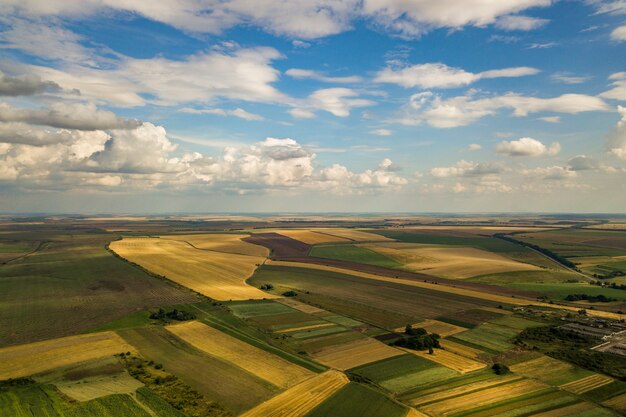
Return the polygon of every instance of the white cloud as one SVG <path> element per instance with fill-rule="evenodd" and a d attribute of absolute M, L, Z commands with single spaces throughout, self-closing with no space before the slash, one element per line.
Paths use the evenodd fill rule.
<path fill-rule="evenodd" d="M 541 117 L 537 119 L 548 123 L 560 123 L 561 121 L 561 120 L 560 116 L 548 116 L 544 117 Z"/>
<path fill-rule="evenodd" d="M 530 156 L 534 157 L 546 155 L 557 155 L 561 148 L 560 144 L 556 142 L 548 147 L 539 141 L 535 139 L 527 137 L 524 137 L 514 141 L 502 141 L 496 145 L 496 151 L 497 153 L 515 157 L 516 156 Z"/>
<path fill-rule="evenodd" d="M 615 41 L 621 42 L 626 41 L 626 25 L 625 25 L 615 28 L 611 33 L 611 39 Z"/>
<path fill-rule="evenodd" d="M 612 88 L 611 89 L 600 94 L 600 96 L 609 99 L 619 100 L 626 101 L 626 72 L 619 72 L 613 74 L 609 76 L 609 80 L 613 81 L 611 84 Z"/>
<path fill-rule="evenodd" d="M 346 190 L 357 190 L 363 188 L 369 189 L 370 188 L 395 188 L 403 186 L 407 184 L 408 180 L 397 175 L 394 171 L 391 159 L 384 159 L 375 170 L 369 170 L 359 173 L 353 173 L 343 166 L 338 164 L 333 164 L 332 166 L 322 169 L 320 173 L 321 187 L 325 189 Z"/>
<path fill-rule="evenodd" d="M 577 76 L 572 74 L 568 72 L 559 72 L 552 74 L 550 78 L 555 82 L 559 82 L 565 84 L 580 84 L 588 81 L 591 77 L 583 76 Z"/>
<path fill-rule="evenodd" d="M 310 47 L 311 45 L 311 43 L 306 42 L 299 40 L 294 40 L 293 39 L 292 44 L 295 48 L 305 49 Z"/>
<path fill-rule="evenodd" d="M 0 103 L 0 122 L 22 122 L 37 125 L 42 125 L 61 128 L 84 130 L 125 129 L 135 129 L 140 123 L 135 120 L 118 117 L 113 112 L 97 109 L 93 103 L 82 104 L 78 103 L 68 103 L 59 101 L 51 104 L 46 108 L 34 109 L 27 109 L 15 108 L 5 103 Z"/>
<path fill-rule="evenodd" d="M 473 143 L 468 145 L 468 150 L 471 151 L 477 151 L 482 149 L 482 146 L 479 144 Z"/>
<path fill-rule="evenodd" d="M 593 158 L 585 155 L 579 155 L 570 159 L 567 164 L 569 169 L 573 171 L 581 171 L 594 170 L 600 167 L 600 163 Z"/>
<path fill-rule="evenodd" d="M 518 67 L 495 70 L 491 70 L 478 73 L 472 73 L 459 68 L 450 67 L 441 63 L 427 63 L 403 67 L 403 68 L 388 67 L 378 72 L 374 81 L 379 82 L 396 84 L 406 88 L 418 87 L 426 89 L 431 88 L 449 88 L 465 86 L 482 79 L 498 78 L 505 77 L 517 77 L 537 74 L 539 70 L 529 67 Z"/>
<path fill-rule="evenodd" d="M 512 93 L 484 98 L 474 98 L 474 91 L 466 95 L 443 99 L 429 91 L 412 95 L 408 104 L 405 109 L 405 115 L 397 121 L 403 124 L 413 125 L 425 122 L 434 127 L 441 128 L 449 128 L 468 125 L 486 116 L 493 115 L 500 109 L 513 109 L 513 116 L 522 117 L 532 113 L 543 112 L 552 112 L 572 114 L 591 111 L 608 111 L 609 107 L 603 100 L 597 97 L 579 94 L 565 94 L 557 97 L 549 98 L 530 97 Z"/>
<path fill-rule="evenodd" d="M 527 177 L 540 179 L 551 180 L 562 180 L 571 179 L 577 177 L 577 173 L 568 167 L 556 166 L 552 166 L 550 167 L 543 167 L 532 169 L 527 169 L 522 171 L 522 174 Z"/>
<path fill-rule="evenodd" d="M 555 47 L 559 45 L 557 42 L 545 42 L 541 43 L 532 43 L 526 48 L 529 49 L 549 49 Z"/>
<path fill-rule="evenodd" d="M 500 164 L 488 162 L 486 163 L 477 163 L 469 161 L 461 160 L 453 166 L 443 167 L 438 167 L 431 169 L 430 174 L 434 177 L 440 178 L 457 177 L 479 177 L 487 175 L 502 173 L 504 169 Z"/>
<path fill-rule="evenodd" d="M 299 118 L 309 118 L 313 117 L 315 111 L 323 110 L 332 114 L 338 117 L 348 117 L 352 108 L 371 106 L 375 102 L 365 99 L 357 98 L 359 94 L 354 90 L 346 88 L 329 88 L 314 91 L 308 98 L 297 103 L 295 108 L 289 111 L 292 116 Z"/>
<path fill-rule="evenodd" d="M 609 152 L 613 155 L 621 159 L 626 160 L 626 107 L 618 106 L 617 109 L 621 117 L 617 124 L 615 129 L 612 133 L 609 138 Z"/>
<path fill-rule="evenodd" d="M 323 75 L 316 71 L 303 69 L 289 69 L 284 73 L 292 78 L 301 79 L 310 79 L 330 83 L 357 83 L 362 81 L 362 78 L 358 76 L 354 76 L 332 77 Z"/>
<path fill-rule="evenodd" d="M 435 28 L 459 28 L 470 25 L 480 27 L 495 23 L 498 17 L 516 13 L 532 7 L 545 7 L 551 4 L 551 0 L 505 0 L 495 1 L 473 0 L 426 0 L 409 2 L 401 0 L 365 0 L 363 6 L 364 10 L 379 26 L 408 38 L 417 37 Z"/>
<path fill-rule="evenodd" d="M 497 19 L 496 23 L 496 27 L 500 29 L 511 31 L 529 31 L 537 29 L 546 25 L 550 20 L 526 16 L 516 15 L 506 15 L 508 16 L 503 16 Z"/>
<path fill-rule="evenodd" d="M 391 136 L 393 133 L 393 131 L 388 129 L 375 129 L 368 132 L 371 134 L 379 136 Z"/>
<path fill-rule="evenodd" d="M 241 108 L 237 108 L 232 110 L 227 110 L 219 108 L 202 109 L 198 109 L 185 107 L 179 110 L 180 112 L 192 114 L 211 114 L 221 116 L 231 116 L 236 117 L 247 120 L 259 121 L 264 119 L 263 117 L 257 114 L 251 113 Z"/>

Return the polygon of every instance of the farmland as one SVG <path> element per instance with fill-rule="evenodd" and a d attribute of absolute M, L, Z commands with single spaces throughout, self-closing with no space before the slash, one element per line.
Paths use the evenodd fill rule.
<path fill-rule="evenodd" d="M 184 242 L 167 239 L 145 238 L 127 238 L 111 243 L 110 248 L 124 258 L 145 268 L 153 273 L 164 276 L 173 281 L 204 295 L 220 300 L 232 300 L 256 298 L 267 298 L 268 296 L 255 288 L 248 287 L 244 282 L 263 261 L 263 257 L 197 249 Z"/>
<path fill-rule="evenodd" d="M 10 294 L 0 293 L 0 307 L 11 313 L 0 319 L 0 328 L 8 335 L 0 354 L 0 417 L 42 415 L 54 417 L 116 417 L 119 411 L 130 417 L 379 416 L 417 417 L 462 416 L 612 416 L 625 410 L 626 383 L 612 373 L 550 352 L 550 341 L 520 343 L 518 335 L 567 322 L 593 324 L 597 318 L 614 319 L 624 300 L 623 290 L 590 285 L 584 277 L 523 246 L 494 237 L 496 233 L 520 233 L 512 236 L 551 235 L 578 236 L 576 232 L 547 228 L 472 226 L 422 226 L 384 228 L 303 227 L 292 229 L 283 224 L 235 223 L 237 228 L 183 221 L 120 220 L 117 225 L 100 218 L 82 222 L 98 229 L 88 233 L 77 226 L 74 235 L 53 231 L 12 230 L 0 235 L 3 253 L 18 254 L 0 267 L 0 286 Z M 400 347 L 396 342 L 413 336 L 405 331 L 407 325 L 438 337 L 435 349 Z M 604 295 L 618 300 L 606 303 L 573 302 L 560 306 L 568 294 Z M 25 301 L 25 317 L 16 317 L 9 294 Z M 93 306 L 78 297 L 59 304 L 56 297 L 84 293 Z M 46 294 L 53 278 L 61 290 Z M 508 367 L 501 375 L 491 368 L 494 363 Z M 606 263 L 619 262 L 614 254 L 604 254 Z M 158 308 L 180 315 L 155 315 Z M 18 291 L 20 279 L 29 284 Z M 111 303 L 111 312 L 101 303 Z"/>

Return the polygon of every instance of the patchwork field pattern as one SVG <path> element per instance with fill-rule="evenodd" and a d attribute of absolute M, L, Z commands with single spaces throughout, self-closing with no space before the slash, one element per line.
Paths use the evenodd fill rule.
<path fill-rule="evenodd" d="M 0 349 L 0 380 L 30 376 L 41 372 L 68 365 L 129 351 L 135 351 L 134 347 L 129 344 L 115 333 L 111 332 L 103 332 L 62 338 L 11 347 Z"/>
<path fill-rule="evenodd" d="M 295 384 L 313 375 L 310 371 L 260 349 L 248 344 L 199 322 L 189 322 L 187 323 L 166 327 L 168 331 L 209 355 L 231 363 L 242 368 L 248 372 L 271 383 L 281 389 Z"/>
<path fill-rule="evenodd" d="M 244 413 L 239 417 L 303 417 L 349 382 L 348 378 L 342 373 L 331 370 L 315 376 L 314 376 Z"/>
<path fill-rule="evenodd" d="M 560 386 L 561 388 L 576 394 L 581 394 L 611 383 L 613 379 L 607 376 L 598 374 L 595 374 Z"/>
<path fill-rule="evenodd" d="M 317 361 L 323 364 L 336 369 L 345 370 L 383 359 L 404 354 L 401 350 L 390 347 L 374 339 L 367 338 L 324 348 L 312 354 L 312 357 Z"/>
<path fill-rule="evenodd" d="M 477 248 L 452 246 L 437 246 L 396 242 L 362 245 L 364 247 L 396 260 L 406 269 L 441 277 L 462 279 L 480 275 L 516 271 L 525 271 L 540 270 L 537 266 L 515 261 L 498 254 Z"/>
<path fill-rule="evenodd" d="M 543 355 L 538 357 L 512 365 L 509 368 L 514 372 L 527 377 L 538 379 L 549 384 L 564 387 L 571 383 L 597 374 L 587 371 L 565 362 Z M 549 368 L 550 372 L 546 372 Z M 613 379 L 609 378 L 609 382 Z"/>
<path fill-rule="evenodd" d="M 427 360 L 435 362 L 460 373 L 465 373 L 475 371 L 486 367 L 486 364 L 454 353 L 452 352 L 440 349 L 434 349 L 433 353 L 431 354 L 426 351 L 420 351 L 408 349 L 402 349 L 407 352 L 421 357 Z"/>
<path fill-rule="evenodd" d="M 276 231 L 280 234 L 302 242 L 307 244 L 312 245 L 327 243 L 333 243 L 350 242 L 350 239 L 344 238 L 338 236 L 312 230 L 290 229 L 285 229 Z"/>
<path fill-rule="evenodd" d="M 466 328 L 447 323 L 432 319 L 428 319 L 414 324 L 411 326 L 414 328 L 421 328 L 425 329 L 429 333 L 434 333 L 439 335 L 443 338 L 449 336 L 468 330 Z M 400 327 L 394 330 L 397 332 L 404 332 L 405 328 Z"/>
<path fill-rule="evenodd" d="M 275 298 L 275 296 L 265 293 L 258 289 L 245 284 L 245 280 L 252 275 L 258 265 L 262 264 L 265 258 L 257 256 L 251 256 L 196 249 L 185 242 L 165 239 L 149 238 L 124 238 L 123 240 L 112 242 L 110 248 L 123 257 L 156 274 L 164 276 L 175 282 L 216 300 L 233 300 Z"/>

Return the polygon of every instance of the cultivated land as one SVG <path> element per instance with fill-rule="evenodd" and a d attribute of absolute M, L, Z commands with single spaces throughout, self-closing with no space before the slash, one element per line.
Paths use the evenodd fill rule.
<path fill-rule="evenodd" d="M 223 216 L 54 218 L 0 222 L 0 313 L 0 345 L 13 345 L 0 349 L 0 417 L 197 417 L 274 416 L 314 417 L 565 416 L 600 417 L 626 414 L 626 381 L 621 380 L 620 356 L 588 349 L 601 341 L 570 333 L 564 323 L 605 331 L 619 331 L 620 310 L 626 300 L 623 289 L 589 284 L 594 279 L 617 283 L 620 276 L 598 277 L 608 271 L 619 271 L 626 259 L 623 231 L 582 228 L 600 224 L 597 219 L 585 220 L 543 216 L 497 217 L 480 216 L 451 218 L 371 215 L 358 217 Z M 405 325 L 439 335 L 439 346 L 430 351 L 424 344 L 434 336 L 405 334 Z M 616 298 L 611 302 L 565 301 L 570 293 Z M 561 266 L 563 258 L 574 261 L 584 274 Z M 547 252 L 529 248 L 504 238 L 531 242 Z"/>
<path fill-rule="evenodd" d="M 185 242 L 167 239 L 151 238 L 125 238 L 119 241 L 112 242 L 110 248 L 122 257 L 137 264 L 153 273 L 164 276 L 181 285 L 189 288 L 199 293 L 218 300 L 234 300 L 272 298 L 266 294 L 245 284 L 245 279 L 252 275 L 258 265 L 262 264 L 265 258 L 258 256 L 244 255 L 197 249 Z"/>
<path fill-rule="evenodd" d="M 106 356 L 111 356 L 118 353 L 134 350 L 134 348 L 112 331 L 102 333 L 74 336 L 23 345 L 14 346 L 0 349 L 0 380 L 30 376 L 51 369 Z"/>

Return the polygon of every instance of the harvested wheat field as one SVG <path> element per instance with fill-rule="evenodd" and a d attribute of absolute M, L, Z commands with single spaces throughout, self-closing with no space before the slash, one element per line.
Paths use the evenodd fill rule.
<path fill-rule="evenodd" d="M 586 402 L 583 402 L 548 411 L 533 415 L 533 417 L 567 417 L 580 415 L 580 414 L 595 408 L 593 404 Z"/>
<path fill-rule="evenodd" d="M 487 389 L 491 387 L 507 383 L 511 383 L 522 379 L 522 377 L 511 375 L 500 378 L 493 378 L 477 382 L 475 382 L 449 389 L 438 387 L 427 390 L 421 391 L 418 397 L 410 400 L 410 404 L 414 406 L 420 406 L 423 404 L 437 402 L 461 396 L 469 393 Z"/>
<path fill-rule="evenodd" d="M 134 378 L 124 371 L 113 375 L 104 375 L 92 377 L 88 377 L 77 381 L 67 381 L 55 382 L 54 385 L 65 395 L 75 400 L 83 402 L 114 394 L 131 394 L 144 385 L 141 382 Z"/>
<path fill-rule="evenodd" d="M 484 368 L 487 366 L 486 364 L 463 356 L 461 356 L 449 351 L 440 349 L 434 349 L 433 353 L 429 355 L 428 351 L 418 351 L 410 349 L 401 349 L 407 352 L 444 366 L 460 373 L 465 373 L 470 372 Z"/>
<path fill-rule="evenodd" d="M 456 334 L 468 330 L 462 327 L 432 319 L 428 319 L 412 325 L 413 328 L 424 328 L 427 332 L 439 334 L 442 338 Z M 398 328 L 393 331 L 398 332 L 404 332 L 405 328 Z"/>
<path fill-rule="evenodd" d="M 282 229 L 277 231 L 277 233 L 302 242 L 311 245 L 326 243 L 346 243 L 351 241 L 345 238 L 313 230 L 289 229 Z"/>
<path fill-rule="evenodd" d="M 620 410 L 626 411 L 626 393 L 619 395 L 612 398 L 608 400 L 603 402 L 602 404 L 615 409 Z"/>
<path fill-rule="evenodd" d="M 173 281 L 211 298 L 218 300 L 239 300 L 273 298 L 277 297 L 246 284 L 245 280 L 253 274 L 259 264 L 263 264 L 264 257 L 241 255 L 196 249 L 184 242 L 166 239 L 152 238 L 125 238 L 119 241 L 111 242 L 110 248 L 124 258 L 143 267 L 156 274 L 164 276 Z"/>
<path fill-rule="evenodd" d="M 308 314 L 327 313 L 326 310 L 316 307 L 310 305 L 299 301 L 292 298 L 283 298 L 275 300 L 282 304 Z"/>
<path fill-rule="evenodd" d="M 428 417 L 427 415 L 418 411 L 414 409 L 409 409 L 409 410 L 405 417 Z"/>
<path fill-rule="evenodd" d="M 166 239 L 186 242 L 198 249 L 246 255 L 252 256 L 265 257 L 269 256 L 269 249 L 262 246 L 249 243 L 240 239 L 250 236 L 249 234 L 237 234 L 215 233 L 209 234 L 196 234 L 174 235 L 160 236 L 161 239 Z"/>
<path fill-rule="evenodd" d="M 440 344 L 445 350 L 470 358 L 474 359 L 478 359 L 484 352 L 475 348 L 471 347 L 449 340 L 445 339 L 441 339 Z"/>
<path fill-rule="evenodd" d="M 411 271 L 427 273 L 431 275 L 449 278 L 463 279 L 481 275 L 505 272 L 539 270 L 539 267 L 532 265 L 515 261 L 500 255 L 482 249 L 466 247 L 438 246 L 408 243 L 393 242 L 391 243 L 367 244 L 362 246 L 402 263 L 405 268 Z"/>
<path fill-rule="evenodd" d="M 500 401 L 517 397 L 534 392 L 545 389 L 547 386 L 531 380 L 522 380 L 507 384 L 486 389 L 450 398 L 422 406 L 421 409 L 431 415 L 435 415 L 444 416 L 457 413 L 468 410 L 495 403 Z"/>
<path fill-rule="evenodd" d="M 308 379 L 267 401 L 244 413 L 239 417 L 301 417 L 307 414 L 349 382 L 348 378 L 341 372 L 331 370 Z"/>
<path fill-rule="evenodd" d="M 316 361 L 333 368 L 344 370 L 350 369 L 361 365 L 404 354 L 402 350 L 394 348 L 371 338 L 366 338 L 324 348 L 312 354 L 312 356 Z"/>
<path fill-rule="evenodd" d="M 330 229 L 320 229 L 320 232 L 322 232 L 349 240 L 351 241 L 360 242 L 378 241 L 383 242 L 391 242 L 395 240 L 385 236 L 374 233 L 369 232 L 362 230 L 354 229 L 350 229 L 332 228 Z"/>
<path fill-rule="evenodd" d="M 607 376 L 599 374 L 596 374 L 583 378 L 577 380 L 560 386 L 560 388 L 564 389 L 575 394 L 581 394 L 611 383 L 613 379 Z"/>
<path fill-rule="evenodd" d="M 231 363 L 260 378 L 265 380 L 278 387 L 283 388 L 294 385 L 312 375 L 312 372 L 275 355 L 269 353 L 197 321 L 165 327 L 168 331 L 200 350 L 212 356 Z"/>
<path fill-rule="evenodd" d="M 135 351 L 135 349 L 114 332 L 97 333 L 67 337 L 0 349 L 0 380 L 23 377 L 77 363 L 129 351 Z"/>

